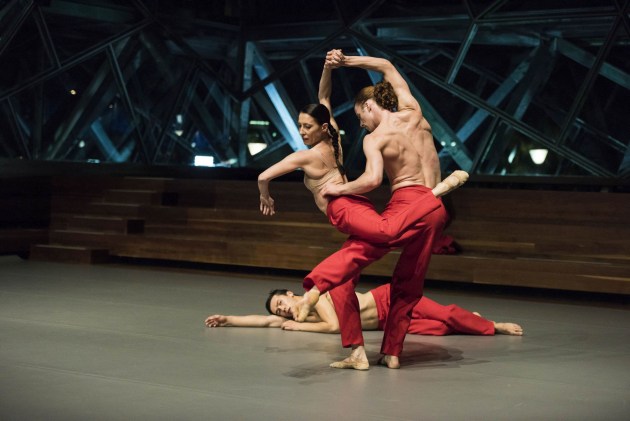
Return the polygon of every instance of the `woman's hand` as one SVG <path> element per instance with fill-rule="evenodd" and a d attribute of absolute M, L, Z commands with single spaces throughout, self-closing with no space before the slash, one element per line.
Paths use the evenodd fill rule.
<path fill-rule="evenodd" d="M 270 196 L 265 196 L 261 195 L 260 198 L 260 209 L 263 215 L 268 216 L 272 216 L 275 214 L 274 201 Z"/>

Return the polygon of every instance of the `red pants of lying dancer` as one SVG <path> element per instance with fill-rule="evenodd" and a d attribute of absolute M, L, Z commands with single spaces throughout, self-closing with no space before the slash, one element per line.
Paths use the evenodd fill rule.
<path fill-rule="evenodd" d="M 410 186 L 397 189 L 384 210 L 379 216 L 370 201 L 356 196 L 341 196 L 330 201 L 327 211 L 330 220 L 340 231 L 354 234 L 357 229 L 362 239 L 353 234 L 346 240 L 341 249 L 321 262 L 304 280 L 304 287 L 307 291 L 315 285 L 321 293 L 330 291 L 339 321 L 343 347 L 363 344 L 359 306 L 354 287 L 358 282 L 361 270 L 394 249 L 403 248 L 391 280 L 390 305 L 390 314 L 384 328 L 384 335 L 381 353 L 398 356 L 402 350 L 403 342 L 411 321 L 412 310 L 422 296 L 425 275 L 431 256 L 431 251 L 434 239 L 440 236 L 447 217 L 441 201 L 434 196 L 431 190 L 423 186 Z M 376 236 L 374 242 L 369 242 L 369 232 L 374 230 L 373 222 L 378 222 L 377 216 L 387 221 L 385 234 L 390 237 L 399 229 L 400 237 L 381 243 L 383 236 Z M 408 229 L 406 225 L 417 215 L 422 215 L 421 219 Z"/>
<path fill-rule="evenodd" d="M 493 322 L 455 305 L 442 305 L 426 297 L 422 297 L 412 310 L 411 321 L 407 333 L 411 334 L 440 336 L 454 334 L 487 335 L 494 335 L 495 331 Z M 378 329 L 383 330 L 389 315 L 390 301 L 390 284 L 385 284 L 369 291 L 375 300 L 379 323 Z"/>

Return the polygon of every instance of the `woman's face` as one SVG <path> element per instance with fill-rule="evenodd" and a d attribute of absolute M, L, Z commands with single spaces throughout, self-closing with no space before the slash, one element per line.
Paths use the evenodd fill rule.
<path fill-rule="evenodd" d="M 312 146 L 327 138 L 328 136 L 326 124 L 320 125 L 311 115 L 304 113 L 300 113 L 298 120 L 298 129 L 305 145 Z"/>

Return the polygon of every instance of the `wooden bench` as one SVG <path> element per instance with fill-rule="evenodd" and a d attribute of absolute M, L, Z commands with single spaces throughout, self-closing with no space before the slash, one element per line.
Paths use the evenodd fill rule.
<path fill-rule="evenodd" d="M 54 180 L 50 242 L 55 244 L 106 249 L 114 256 L 308 271 L 339 248 L 346 237 L 330 226 L 325 216 L 317 210 L 309 193 L 301 183 L 279 181 L 272 184 L 272 195 L 276 201 L 278 212 L 274 217 L 264 217 L 258 210 L 258 193 L 255 181 L 119 177 L 76 180 L 58 176 Z M 462 251 L 457 255 L 433 255 L 427 278 L 435 280 L 625 294 L 630 294 L 630 229 L 627 224 L 630 213 L 630 196 L 622 193 L 606 193 L 509 189 L 487 189 L 464 186 L 444 199 L 453 217 L 444 233 L 453 237 Z M 396 251 L 365 269 L 365 274 L 387 277 L 391 275 L 398 256 Z M 387 188 L 383 187 L 369 195 L 379 207 L 390 197 Z M 123 229 L 131 221 L 143 229 Z"/>

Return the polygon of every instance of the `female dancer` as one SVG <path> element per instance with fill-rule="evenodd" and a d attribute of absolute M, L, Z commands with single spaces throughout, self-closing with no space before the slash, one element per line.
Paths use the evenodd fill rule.
<path fill-rule="evenodd" d="M 328 210 L 329 201 L 339 199 L 334 197 L 326 197 L 320 192 L 327 183 L 342 184 L 347 182 L 343 161 L 338 125 L 329 110 L 331 109 L 330 98 L 332 89 L 331 78 L 331 68 L 324 66 L 318 92 L 320 104 L 309 104 L 300 111 L 298 121 L 298 128 L 303 141 L 310 149 L 292 153 L 260 174 L 258 178 L 258 184 L 260 195 L 260 210 L 264 215 L 271 216 L 275 214 L 275 202 L 270 195 L 269 184 L 271 180 L 301 168 L 304 172 L 304 183 L 313 195 L 315 203 L 322 212 L 327 215 L 332 225 L 345 234 L 352 235 L 374 242 L 386 242 L 396 239 L 400 234 L 441 205 L 437 198 L 461 186 L 469 177 L 465 171 L 455 171 L 433 189 L 433 200 L 422 199 L 410 204 L 406 210 L 388 218 L 383 217 L 378 213 L 369 199 L 360 195 L 344 196 L 344 200 L 352 202 L 352 206 L 345 206 L 333 213 Z"/>

